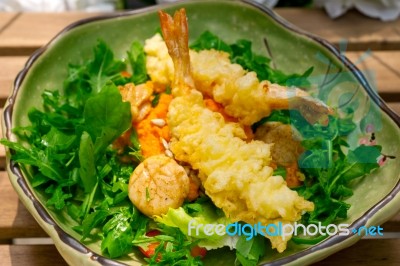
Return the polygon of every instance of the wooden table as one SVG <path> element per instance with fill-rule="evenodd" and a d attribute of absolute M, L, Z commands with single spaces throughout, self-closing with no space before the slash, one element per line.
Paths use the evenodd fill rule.
<path fill-rule="evenodd" d="M 299 27 L 337 44 L 343 40 L 347 41 L 347 56 L 352 60 L 357 60 L 369 48 L 373 54 L 357 65 L 363 70 L 371 70 L 375 75 L 376 85 L 380 95 L 400 115 L 400 20 L 393 22 L 385 23 L 365 17 L 356 12 L 351 12 L 336 20 L 329 19 L 323 10 L 289 9 L 275 9 L 279 14 Z M 4 150 L 0 151 L 0 265 L 66 265 L 63 260 L 44 232 L 20 202 L 9 181 L 7 174 L 4 169 L 5 165 Z M 0 13 L 0 103 L 2 107 L 7 97 L 10 93 L 13 80 L 32 52 L 49 41 L 53 36 L 68 24 L 82 18 L 93 16 L 93 14 L 83 13 L 40 14 L 18 13 Z M 353 246 L 331 256 L 317 265 L 400 265 L 400 214 L 383 225 L 386 239 L 363 239 Z M 375 80 L 370 76 L 371 81 Z"/>

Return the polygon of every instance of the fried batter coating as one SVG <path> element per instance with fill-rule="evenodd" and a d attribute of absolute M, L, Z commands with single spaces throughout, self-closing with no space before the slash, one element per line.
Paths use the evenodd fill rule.
<path fill-rule="evenodd" d="M 259 81 L 255 72 L 249 72 L 243 69 L 240 65 L 231 63 L 227 52 L 212 50 L 203 50 L 198 52 L 190 50 L 190 64 L 192 76 L 196 90 L 200 91 L 224 106 L 225 112 L 231 116 L 238 118 L 239 122 L 245 125 L 251 125 L 263 118 L 270 115 L 272 110 L 279 109 L 298 109 L 308 122 L 313 124 L 317 122 L 326 123 L 328 120 L 328 115 L 333 113 L 332 109 L 319 100 L 310 96 L 307 92 L 297 88 L 290 88 L 271 83 L 268 81 Z M 153 81 L 165 84 L 170 84 L 175 80 L 174 75 L 174 66 L 171 59 L 166 56 L 167 47 L 160 35 L 156 35 L 152 38 L 147 40 L 144 48 L 147 55 L 147 69 L 149 74 Z M 180 66 L 184 64 L 176 64 Z"/>
<path fill-rule="evenodd" d="M 222 115 L 211 111 L 205 107 L 200 93 L 193 92 L 191 95 L 175 98 L 171 103 L 168 116 L 169 123 L 173 137 L 171 144 L 171 149 L 177 160 L 189 163 L 194 169 L 199 170 L 199 176 L 203 184 L 206 193 L 212 200 L 217 207 L 221 208 L 232 221 L 244 221 L 251 224 L 259 222 L 266 224 L 281 222 L 286 223 L 298 221 L 304 211 L 313 211 L 313 203 L 307 201 L 294 191 L 289 189 L 281 176 L 272 176 L 273 170 L 269 165 L 271 158 L 271 146 L 261 141 L 252 141 L 248 143 L 237 136 L 236 131 L 241 127 L 236 127 L 234 123 L 225 123 Z M 286 243 L 291 237 L 284 238 L 278 237 L 270 237 L 273 247 L 282 253 L 286 248 Z"/>
<path fill-rule="evenodd" d="M 190 164 L 192 168 L 199 171 L 199 176 L 207 194 L 216 206 L 222 209 L 227 217 L 234 221 L 243 221 L 251 224 L 259 222 L 266 224 L 282 222 L 284 224 L 291 223 L 299 220 L 303 212 L 313 210 L 314 205 L 298 195 L 295 191 L 290 190 L 281 176 L 273 176 L 273 170 L 269 165 L 271 161 L 271 149 L 270 144 L 255 140 L 247 142 L 240 137 L 246 134 L 239 123 L 225 122 L 222 115 L 208 109 L 204 104 L 202 92 L 209 93 L 216 99 L 219 94 L 215 92 L 215 87 L 208 91 L 193 80 L 189 61 L 188 36 L 185 10 L 181 9 L 175 13 L 174 18 L 165 13 L 160 11 L 161 28 L 168 47 L 168 51 L 173 60 L 175 71 L 172 91 L 175 98 L 171 101 L 167 118 L 171 131 L 172 139 L 170 147 L 176 159 Z M 258 81 L 254 76 L 254 84 L 245 84 L 248 80 L 244 79 L 242 84 L 233 90 L 227 90 L 228 86 L 221 86 L 221 96 L 236 104 L 236 97 L 249 97 L 253 100 L 246 86 L 257 88 Z M 266 236 L 271 240 L 272 246 L 280 252 L 284 251 L 290 237 L 278 236 Z M 251 107 L 240 113 L 253 116 L 247 112 L 259 102 L 250 102 Z M 224 77 L 224 85 L 227 79 L 231 79 L 233 83 L 237 82 L 234 77 Z M 243 123 L 248 118 L 236 116 Z M 229 111 L 229 104 L 222 103 Z M 238 110 L 240 110 L 242 103 L 238 103 Z"/>

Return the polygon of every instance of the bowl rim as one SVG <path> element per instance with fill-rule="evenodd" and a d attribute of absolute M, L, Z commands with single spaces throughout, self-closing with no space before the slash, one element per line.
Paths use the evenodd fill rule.
<path fill-rule="evenodd" d="M 349 70 L 376 105 L 400 128 L 400 117 L 392 110 L 388 106 L 372 87 L 359 69 L 332 44 L 324 39 L 299 28 L 284 19 L 270 9 L 256 2 L 249 0 L 219 0 L 215 1 L 211 0 L 192 0 L 189 1 L 170 3 L 152 6 L 134 10 L 99 15 L 79 20 L 67 26 L 56 35 L 44 46 L 35 51 L 29 58 L 23 68 L 15 78 L 12 91 L 5 104 L 3 115 L 4 134 L 7 139 L 11 139 L 12 118 L 15 101 L 23 81 L 29 70 L 37 59 L 51 47 L 58 39 L 71 30 L 82 25 L 90 23 L 123 17 L 127 17 L 157 10 L 181 5 L 187 3 L 196 3 L 209 2 L 214 3 L 221 2 L 243 4 L 259 10 L 281 26 L 286 29 L 314 41 L 328 50 L 331 54 L 342 62 L 345 67 Z M 106 257 L 93 251 L 63 230 L 51 216 L 46 209 L 34 195 L 29 186 L 18 164 L 11 160 L 9 162 L 9 171 L 18 178 L 16 181 L 24 193 L 30 200 L 38 214 L 44 222 L 53 227 L 59 238 L 64 244 L 85 255 L 90 255 L 92 260 L 96 261 L 102 265 L 128 265 L 126 264 Z M 336 235 L 331 236 L 317 244 L 309 247 L 299 252 L 261 265 L 280 265 L 290 263 L 311 254 L 355 237 L 355 235 L 350 234 L 345 236 Z M 375 215 L 378 211 L 389 203 L 400 191 L 400 180 L 398 180 L 395 186 L 383 199 L 378 202 L 350 225 L 349 230 L 366 225 L 369 219 Z"/>

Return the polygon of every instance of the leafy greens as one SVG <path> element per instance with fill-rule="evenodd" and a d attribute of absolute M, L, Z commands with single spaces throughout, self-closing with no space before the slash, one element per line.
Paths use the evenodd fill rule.
<path fill-rule="evenodd" d="M 302 145 L 306 150 L 300 157 L 298 162 L 301 170 L 305 175 L 304 185 L 295 189 L 305 198 L 315 203 L 315 208 L 313 212 L 302 215 L 302 222 L 306 224 L 322 222 L 322 225 L 327 225 L 339 219 L 343 219 L 347 218 L 347 211 L 351 205 L 343 201 L 353 194 L 350 181 L 368 174 L 379 166 L 377 162 L 378 158 L 381 154 L 381 147 L 377 145 L 371 146 L 362 145 L 352 150 L 348 150 L 347 154 L 343 153 L 349 146 L 345 139 L 356 127 L 350 114 L 347 118 L 340 118 L 333 116 L 329 116 L 329 122 L 327 126 L 317 124 L 312 126 L 303 118 L 299 112 L 294 110 L 286 111 L 275 111 L 268 117 L 253 126 L 256 127 L 268 121 L 277 121 L 288 124 L 289 123 L 300 132 L 303 138 Z"/>
<path fill-rule="evenodd" d="M 64 83 L 64 94 L 62 95 L 57 91 L 44 91 L 42 95 L 43 101 L 43 110 L 35 109 L 30 110 L 28 115 L 31 125 L 13 129 L 19 138 L 29 143 L 29 147 L 2 139 L 1 143 L 13 150 L 12 159 L 28 168 L 33 186 L 49 195 L 46 205 L 56 211 L 65 211 L 80 224 L 74 229 L 82 233 L 82 241 L 102 239 L 101 250 L 113 258 L 132 252 L 134 232 L 138 229 L 137 221 L 142 220 L 141 226 L 146 228 L 148 218 L 144 217 L 131 203 L 128 198 L 128 181 L 137 160 L 132 160 L 131 164 L 123 164 L 118 158 L 117 152 L 109 147 L 112 142 L 131 127 L 130 103 L 122 101 L 122 97 L 116 85 L 126 83 L 132 80 L 147 81 L 147 76 L 142 66 L 144 58 L 143 48 L 134 44 L 129 52 L 131 68 L 136 67 L 130 77 L 124 77 L 121 72 L 127 69 L 123 60 L 115 59 L 111 50 L 103 41 L 99 41 L 94 50 L 94 58 L 82 64 L 69 66 L 68 76 Z M 137 142 L 133 141 L 132 150 L 138 150 Z"/>

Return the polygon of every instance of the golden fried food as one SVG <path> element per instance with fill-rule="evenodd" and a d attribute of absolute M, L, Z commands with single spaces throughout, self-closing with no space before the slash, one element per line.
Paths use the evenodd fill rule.
<path fill-rule="evenodd" d="M 251 125 L 266 116 L 270 115 L 271 111 L 277 109 L 295 109 L 299 110 L 307 121 L 311 123 L 321 122 L 326 124 L 328 116 L 326 116 L 334 111 L 321 101 L 312 97 L 306 92 L 297 88 L 290 88 L 271 83 L 268 81 L 259 81 L 255 72 L 247 72 L 240 65 L 231 63 L 229 59 L 229 55 L 225 52 L 213 50 L 203 50 L 199 52 L 190 51 L 190 65 L 188 68 L 192 75 L 191 77 L 184 73 L 182 75 L 193 88 L 192 83 L 194 82 L 196 90 L 200 91 L 205 95 L 212 97 L 215 101 L 223 105 L 227 114 L 237 118 L 243 125 Z M 171 59 L 166 56 L 167 46 L 158 34 L 152 38 L 146 41 L 145 50 L 147 54 L 147 70 L 153 81 L 165 84 L 170 84 L 177 79 L 173 76 L 174 70 L 173 66 L 176 65 L 181 68 L 184 64 L 172 64 Z M 171 51 L 180 51 L 175 46 Z M 176 54 L 172 56 L 176 59 Z M 183 72 L 178 69 L 178 73 Z"/>
<path fill-rule="evenodd" d="M 217 207 L 221 208 L 232 221 L 244 221 L 248 223 L 254 223 L 261 222 L 266 224 L 280 222 L 284 224 L 299 220 L 303 212 L 313 210 L 313 203 L 307 201 L 295 192 L 289 189 L 281 176 L 273 176 L 273 170 L 269 165 L 271 160 L 270 145 L 260 141 L 253 141 L 247 142 L 242 139 L 245 133 L 240 124 L 231 122 L 227 123 L 220 113 L 213 112 L 205 106 L 202 94 L 194 89 L 189 62 L 187 26 L 185 13 L 183 9 L 175 13 L 174 20 L 165 13 L 160 12 L 161 26 L 169 52 L 173 59 L 175 69 L 173 87 L 173 94 L 175 98 L 171 101 L 168 114 L 168 123 L 173 137 L 170 146 L 177 160 L 188 163 L 198 171 L 206 193 Z M 276 236 L 266 236 L 271 239 L 272 246 L 280 252 L 286 250 L 286 244 L 290 237 Z M 226 96 L 234 97 L 235 93 Z"/>
<path fill-rule="evenodd" d="M 119 90 L 121 94 L 123 101 L 128 101 L 131 105 L 131 113 L 133 121 L 139 121 L 143 119 L 150 111 L 151 107 L 151 103 L 150 99 L 153 93 L 153 87 L 151 82 L 146 83 L 135 86 L 133 83 L 128 83 L 123 86 L 119 86 Z"/>
<path fill-rule="evenodd" d="M 234 123 L 225 123 L 222 115 L 211 111 L 205 107 L 200 93 L 193 92 L 190 96 L 176 97 L 171 103 L 168 116 L 168 120 L 173 138 L 170 146 L 177 160 L 187 162 L 195 169 L 199 170 L 199 176 L 203 184 L 206 193 L 212 200 L 217 207 L 221 208 L 232 221 L 244 221 L 251 224 L 259 222 L 265 224 L 274 223 L 280 221 L 284 223 L 298 221 L 304 211 L 313 211 L 313 204 L 305 200 L 294 191 L 289 189 L 281 176 L 272 176 L 273 170 L 269 165 L 271 160 L 271 146 L 261 141 L 252 141 L 248 143 L 237 136 L 245 133 Z M 273 246 L 281 252 L 286 248 L 286 242 L 291 238 L 269 237 L 274 239 Z"/>
<path fill-rule="evenodd" d="M 129 183 L 129 197 L 132 202 L 141 212 L 150 217 L 168 213 L 168 208 L 177 208 L 182 205 L 189 192 L 189 179 L 184 168 L 178 164 L 175 160 L 165 155 L 155 155 L 146 159 L 136 168 L 131 176 Z"/>

